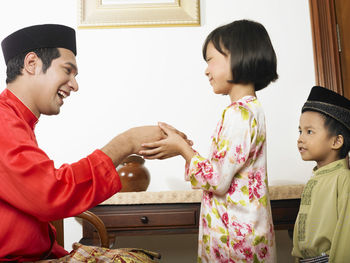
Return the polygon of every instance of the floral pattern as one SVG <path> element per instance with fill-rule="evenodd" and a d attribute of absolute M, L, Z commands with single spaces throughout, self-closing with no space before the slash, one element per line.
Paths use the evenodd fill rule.
<path fill-rule="evenodd" d="M 275 241 L 268 189 L 266 166 L 266 134 L 264 113 L 258 100 L 253 96 L 246 96 L 230 105 L 225 109 L 213 135 L 209 158 L 204 158 L 197 153 L 192 159 L 190 165 L 186 169 L 186 179 L 191 181 L 192 188 L 203 189 L 200 221 L 198 255 L 198 262 L 255 262 L 276 262 Z"/>
<path fill-rule="evenodd" d="M 159 253 L 143 249 L 133 248 L 124 248 L 112 249 L 100 247 L 83 245 L 79 243 L 73 243 L 73 250 L 67 255 L 58 259 L 54 259 L 35 261 L 35 263 L 64 263 L 68 262 L 73 263 L 135 263 L 158 263 L 161 256 Z"/>

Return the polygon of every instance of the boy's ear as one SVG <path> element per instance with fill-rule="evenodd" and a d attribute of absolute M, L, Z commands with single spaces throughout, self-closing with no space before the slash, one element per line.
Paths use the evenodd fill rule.
<path fill-rule="evenodd" d="M 342 147 L 344 143 L 344 139 L 342 135 L 338 135 L 336 136 L 335 136 L 332 147 L 332 149 L 338 150 Z"/>
<path fill-rule="evenodd" d="M 30 52 L 25 56 L 24 61 L 23 70 L 27 72 L 29 74 L 35 74 L 35 71 L 38 66 L 38 64 L 39 58 L 35 52 Z"/>

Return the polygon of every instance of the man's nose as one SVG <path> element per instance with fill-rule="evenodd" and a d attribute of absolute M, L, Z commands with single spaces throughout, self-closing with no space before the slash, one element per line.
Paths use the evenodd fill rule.
<path fill-rule="evenodd" d="M 75 92 L 77 92 L 79 88 L 79 86 L 77 82 L 75 77 L 72 77 L 70 81 L 68 83 L 69 87 Z"/>

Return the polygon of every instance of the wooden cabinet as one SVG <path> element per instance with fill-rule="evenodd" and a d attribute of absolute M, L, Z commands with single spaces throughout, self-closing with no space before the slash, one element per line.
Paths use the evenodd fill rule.
<path fill-rule="evenodd" d="M 300 199 L 282 199 L 280 200 L 271 200 L 271 205 L 274 227 L 275 230 L 287 230 L 291 233 L 293 231 L 295 222 L 299 209 L 300 203 Z"/>
<path fill-rule="evenodd" d="M 99 216 L 106 226 L 111 244 L 119 236 L 166 234 L 179 234 L 198 233 L 200 208 L 200 203 L 174 203 L 170 204 L 145 204 L 123 205 L 99 205 L 89 210 Z M 275 229 L 280 230 L 285 229 L 291 232 L 293 229 L 295 220 L 299 209 L 300 199 L 286 199 L 284 200 L 272 200 L 271 205 Z M 97 235 L 93 227 L 89 223 L 84 221 L 83 224 L 83 237 L 80 242 L 84 244 L 98 244 L 98 240 Z"/>

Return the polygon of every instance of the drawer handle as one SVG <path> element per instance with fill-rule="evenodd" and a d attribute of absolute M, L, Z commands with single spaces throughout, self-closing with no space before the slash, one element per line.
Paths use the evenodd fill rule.
<path fill-rule="evenodd" d="M 148 220 L 147 216 L 142 216 L 141 218 L 141 222 L 145 224 L 147 224 L 149 220 Z"/>

